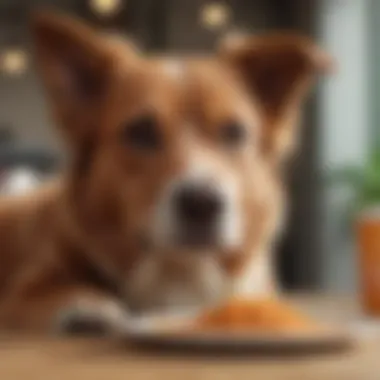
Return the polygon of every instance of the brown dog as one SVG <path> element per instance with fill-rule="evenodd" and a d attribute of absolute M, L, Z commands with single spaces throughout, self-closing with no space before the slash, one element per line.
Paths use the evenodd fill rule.
<path fill-rule="evenodd" d="M 127 320 L 129 311 L 208 303 L 235 294 L 253 295 L 271 291 L 270 258 L 272 245 L 282 220 L 284 200 L 280 177 L 281 165 L 293 150 L 301 104 L 315 74 L 329 67 L 329 59 L 307 39 L 298 36 L 280 35 L 243 39 L 224 44 L 214 57 L 148 59 L 131 46 L 105 38 L 74 20 L 41 13 L 32 25 L 37 61 L 55 119 L 70 150 L 70 161 L 63 177 L 34 194 L 18 199 L 4 199 L 0 205 L 1 291 L 0 325 L 7 328 L 42 330 L 100 326 L 110 331 L 121 328 Z"/>

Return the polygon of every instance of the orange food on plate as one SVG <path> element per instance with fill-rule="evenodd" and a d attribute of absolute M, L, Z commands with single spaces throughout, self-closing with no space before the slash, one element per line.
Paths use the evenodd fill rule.
<path fill-rule="evenodd" d="M 272 299 L 261 299 L 257 300 L 249 299 L 232 299 L 226 303 L 213 309 L 207 311 L 196 319 L 194 328 L 198 330 L 205 330 L 243 331 L 282 332 L 290 332 L 309 331 L 317 328 L 318 324 L 306 316 L 299 312 L 283 301 Z"/>

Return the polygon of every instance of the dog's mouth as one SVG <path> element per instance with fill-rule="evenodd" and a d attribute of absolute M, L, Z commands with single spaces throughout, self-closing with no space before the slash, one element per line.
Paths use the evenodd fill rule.
<path fill-rule="evenodd" d="M 203 226 L 199 225 L 199 226 L 194 227 L 180 231 L 174 239 L 174 244 L 179 247 L 186 249 L 203 251 L 204 250 L 217 249 L 221 247 L 221 240 L 218 233 L 216 226 Z"/>
<path fill-rule="evenodd" d="M 215 253 L 228 251 L 231 249 L 235 249 L 239 244 L 231 244 L 224 238 L 226 237 L 219 225 L 201 225 L 189 227 L 181 227 L 177 225 L 171 232 L 157 238 L 155 235 L 145 234 L 141 241 L 145 251 L 156 252 L 185 252 L 196 255 L 199 254 L 215 254 Z"/>

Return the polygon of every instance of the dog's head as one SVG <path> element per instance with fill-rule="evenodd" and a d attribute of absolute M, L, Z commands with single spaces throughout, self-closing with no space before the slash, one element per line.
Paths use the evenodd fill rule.
<path fill-rule="evenodd" d="M 277 218 L 280 194 L 278 175 L 281 164 L 293 150 L 300 107 L 315 74 L 329 66 L 328 58 L 307 39 L 290 35 L 269 36 L 226 41 L 212 58 L 147 58 L 131 45 L 102 36 L 73 20 L 44 14 L 37 17 L 33 26 L 38 63 L 56 119 L 71 151 L 71 190 L 73 209 L 81 227 L 96 236 L 107 236 L 107 244 L 120 246 L 132 244 L 136 250 L 139 244 L 158 252 L 174 251 L 184 256 L 209 251 L 222 254 L 244 250 Z"/>

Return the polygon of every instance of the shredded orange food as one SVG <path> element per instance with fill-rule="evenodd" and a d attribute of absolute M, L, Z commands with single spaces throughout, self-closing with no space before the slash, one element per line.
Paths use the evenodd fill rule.
<path fill-rule="evenodd" d="M 207 311 L 195 320 L 195 329 L 208 330 L 215 330 L 236 331 L 251 330 L 269 332 L 279 332 L 306 331 L 317 327 L 316 323 L 284 302 L 279 300 L 271 299 L 252 300 L 250 299 L 233 299 L 223 305 Z"/>

